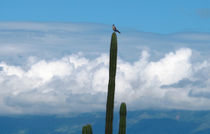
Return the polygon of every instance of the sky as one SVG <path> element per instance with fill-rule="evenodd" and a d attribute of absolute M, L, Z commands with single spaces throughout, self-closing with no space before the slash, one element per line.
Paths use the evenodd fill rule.
<path fill-rule="evenodd" d="M 114 23 L 121 27 L 130 28 L 138 30 L 145 32 L 166 33 L 177 32 L 190 32 L 194 31 L 199 32 L 210 32 L 210 0 L 178 0 L 174 1 L 162 0 L 129 0 L 131 1 L 123 0 L 106 0 L 102 1 L 94 0 L 90 0 L 86 1 L 82 0 L 0 0 L 0 21 L 33 21 L 50 22 L 54 21 L 59 22 L 80 22 L 99 23 L 106 24 L 110 25 Z"/>
<path fill-rule="evenodd" d="M 94 1 L 39 1 L 20 0 L 16 1 L 4 0 L 0 0 L 0 115 L 11 114 L 60 114 L 84 112 L 92 112 L 105 111 L 108 81 L 109 55 L 109 48 L 112 31 L 113 22 L 122 33 L 118 35 L 118 63 L 116 81 L 115 108 L 118 109 L 121 102 L 126 102 L 128 110 L 157 109 L 205 110 L 210 110 L 210 25 L 209 27 L 210 14 L 209 1 L 176 1 L 172 2 L 166 1 L 106 1 L 102 2 Z"/>

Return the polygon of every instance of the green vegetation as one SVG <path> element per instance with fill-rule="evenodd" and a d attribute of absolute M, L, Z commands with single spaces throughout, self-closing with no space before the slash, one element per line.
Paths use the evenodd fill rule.
<path fill-rule="evenodd" d="M 110 52 L 109 70 L 109 75 L 108 92 L 107 98 L 106 111 L 106 119 L 105 130 L 105 134 L 112 134 L 113 132 L 113 122 L 114 104 L 115 86 L 116 69 L 117 67 L 117 36 L 115 32 L 113 32 L 112 35 L 111 39 Z M 120 113 L 120 121 L 119 130 L 119 134 L 125 134 L 126 132 L 126 104 L 124 103 L 121 104 Z M 82 132 L 84 134 L 90 134 L 86 132 L 91 128 L 91 134 L 92 134 L 92 130 L 91 125 L 89 125 L 83 127 Z"/>
<path fill-rule="evenodd" d="M 120 110 L 120 116 L 119 129 L 119 133 L 117 134 L 126 134 L 126 115 L 127 113 L 126 108 L 126 104 L 125 103 L 121 103 Z"/>
<path fill-rule="evenodd" d="M 82 130 L 82 134 L 92 134 L 92 128 L 90 124 L 85 125 L 87 126 L 83 126 Z"/>
<path fill-rule="evenodd" d="M 117 67 L 117 36 L 115 32 L 112 35 L 111 41 L 110 52 L 110 56 L 109 71 L 109 75 L 108 92 L 107 98 L 106 111 L 106 121 L 105 130 L 105 134 L 112 134 L 113 130 L 113 120 L 114 104 L 115 87 L 116 65 Z"/>

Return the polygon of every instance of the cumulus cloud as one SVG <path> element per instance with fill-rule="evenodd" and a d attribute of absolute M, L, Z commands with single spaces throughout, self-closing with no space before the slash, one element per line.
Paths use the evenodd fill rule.
<path fill-rule="evenodd" d="M 178 82 L 184 78 L 188 78 L 191 73 L 191 63 L 190 65 L 191 50 L 189 49 L 182 49 L 178 51 L 177 51 L 174 53 L 172 52 L 164 56 L 166 57 L 157 62 L 151 62 L 147 67 L 146 74 L 147 80 L 151 81 L 155 79 L 162 85 L 166 85 L 173 84 L 177 82 Z M 179 71 L 176 70 L 179 69 Z"/>
<path fill-rule="evenodd" d="M 55 60 L 40 60 L 33 62 L 26 61 L 31 63 L 28 69 L 18 66 L 10 65 L 4 62 L 0 63 L 1 70 L 0 73 L 0 101 L 1 113 L 26 113 L 30 114 L 39 113 L 57 113 L 80 112 L 82 108 L 84 112 L 93 111 L 100 111 L 105 109 L 105 105 L 107 92 L 108 76 L 108 70 L 109 58 L 107 54 L 101 54 L 99 57 L 92 59 L 85 57 L 82 53 L 78 53 L 63 57 L 63 58 Z M 151 61 L 148 51 L 143 51 L 142 54 L 138 60 L 133 62 L 129 62 L 122 59 L 118 60 L 116 87 L 116 105 L 123 101 L 127 102 L 131 110 L 135 110 L 147 108 L 162 108 L 195 109 L 208 109 L 210 99 L 208 95 L 203 96 L 202 94 L 209 92 L 207 88 L 209 88 L 209 78 L 202 82 L 208 85 L 200 90 L 201 89 L 189 85 L 183 88 L 177 88 L 170 86 L 186 79 L 193 79 L 193 76 L 198 81 L 201 77 L 196 77 L 196 73 L 201 73 L 205 69 L 209 70 L 210 66 L 208 61 L 206 61 L 201 64 L 191 62 L 192 49 L 187 48 L 183 48 L 173 52 L 168 53 L 163 57 L 156 61 Z"/>
<path fill-rule="evenodd" d="M 110 39 L 110 27 L 106 25 L 96 24 L 53 23 L 7 23 L 1 22 L 0 25 L 0 60 L 0 114 L 59 114 L 73 112 L 80 112 L 101 111 L 105 110 L 108 82 L 109 55 L 108 55 Z M 210 109 L 210 79 L 209 38 L 210 34 L 206 33 L 180 33 L 163 35 L 151 33 L 147 33 L 132 31 L 124 31 L 122 28 L 123 34 L 118 37 L 119 50 L 118 53 L 118 63 L 116 81 L 116 88 L 115 105 L 117 109 L 122 101 L 127 102 L 129 110 L 136 110 L 153 108 L 168 109 L 184 109 L 201 110 Z"/>

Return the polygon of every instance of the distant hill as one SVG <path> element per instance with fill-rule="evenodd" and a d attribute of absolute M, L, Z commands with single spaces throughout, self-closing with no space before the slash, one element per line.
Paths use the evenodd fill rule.
<path fill-rule="evenodd" d="M 163 111 L 147 110 L 142 111 L 128 112 L 127 121 L 127 134 L 210 134 L 210 111 Z M 105 118 L 105 113 L 88 113 L 86 114 L 71 115 L 59 116 L 55 115 L 41 116 L 36 115 L 36 116 L 29 115 L 15 116 L 0 116 L 0 134 L 81 134 L 81 130 L 83 125 L 90 123 L 93 125 L 93 130 L 94 134 L 104 134 Z M 118 113 L 115 113 L 114 128 L 114 134 L 117 134 L 118 128 L 118 123 L 119 117 Z"/>

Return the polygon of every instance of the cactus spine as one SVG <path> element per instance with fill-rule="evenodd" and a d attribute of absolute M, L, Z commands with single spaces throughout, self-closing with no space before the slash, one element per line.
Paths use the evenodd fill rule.
<path fill-rule="evenodd" d="M 109 70 L 109 75 L 108 92 L 107 98 L 106 111 L 106 119 L 105 130 L 105 134 L 112 134 L 113 130 L 113 118 L 114 106 L 114 102 L 115 86 L 115 78 L 116 74 L 117 58 L 117 36 L 115 32 L 113 32 L 111 40 L 110 53 Z"/>
<path fill-rule="evenodd" d="M 92 134 L 92 128 L 90 124 L 85 125 L 87 126 L 83 126 L 82 130 L 82 134 Z"/>
<path fill-rule="evenodd" d="M 117 134 L 126 134 L 126 113 L 127 115 L 126 104 L 125 103 L 121 103 L 120 109 L 120 113 L 119 111 L 120 115 L 119 129 L 119 133 Z"/>

